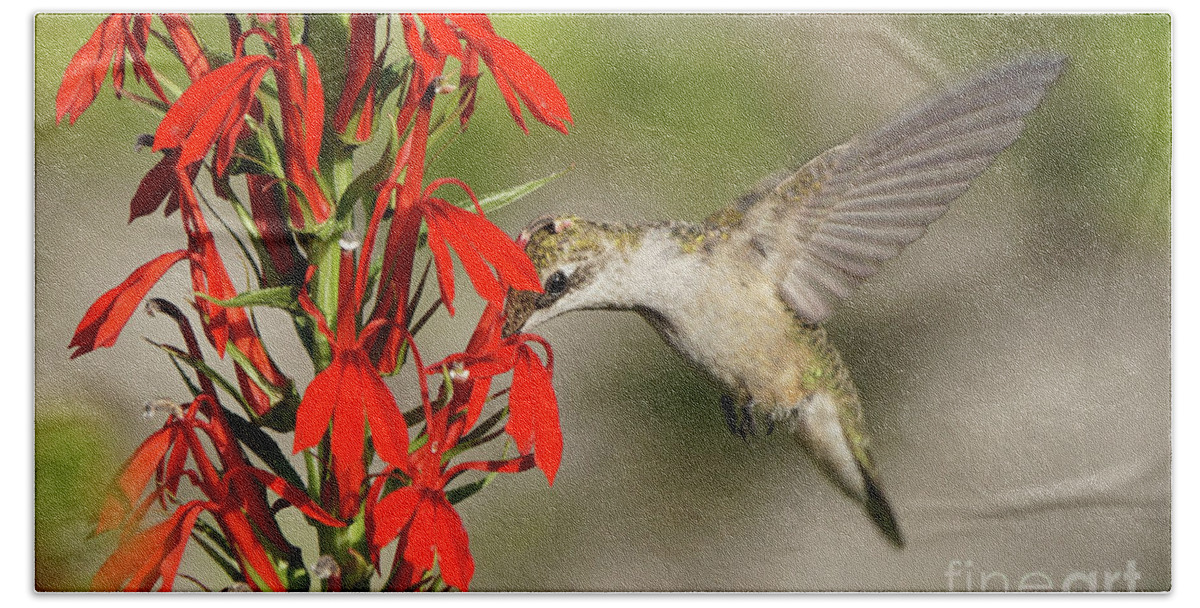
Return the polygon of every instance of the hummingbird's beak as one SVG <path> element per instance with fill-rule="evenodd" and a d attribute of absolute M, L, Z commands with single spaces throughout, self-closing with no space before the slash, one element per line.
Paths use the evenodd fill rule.
<path fill-rule="evenodd" d="M 508 294 L 505 304 L 505 319 L 502 331 L 502 337 L 506 338 L 520 331 L 536 309 L 536 303 L 539 293 L 532 291 L 511 289 Z"/>

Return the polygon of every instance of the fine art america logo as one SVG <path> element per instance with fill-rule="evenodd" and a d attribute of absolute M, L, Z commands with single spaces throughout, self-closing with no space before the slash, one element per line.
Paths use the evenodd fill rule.
<path fill-rule="evenodd" d="M 1136 560 L 1127 560 L 1123 570 L 1109 571 L 1105 570 L 1073 571 L 1058 579 L 1045 572 L 1036 571 L 1010 576 L 1006 573 L 997 571 L 984 571 L 971 561 L 951 560 L 945 572 L 948 592 L 1004 592 L 1011 591 L 1026 592 L 1041 591 L 1090 592 L 1137 591 L 1137 581 L 1143 577 L 1136 567 Z"/>

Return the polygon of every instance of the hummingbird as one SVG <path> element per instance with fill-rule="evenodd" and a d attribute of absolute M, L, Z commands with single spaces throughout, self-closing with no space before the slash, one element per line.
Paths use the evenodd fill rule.
<path fill-rule="evenodd" d="M 505 336 L 575 310 L 632 310 L 644 318 L 667 343 L 726 389 L 720 405 L 729 429 L 743 438 L 755 434 L 761 419 L 769 431 L 785 427 L 821 472 L 864 510 L 884 537 L 898 548 L 905 544 L 894 512 L 882 489 L 868 444 L 860 399 L 847 367 L 822 326 L 852 290 L 918 238 L 1023 131 L 1026 116 L 1036 108 L 1066 65 L 1066 56 L 1042 52 L 1020 58 L 954 83 L 883 124 L 823 153 L 794 171 L 766 179 L 731 205 L 698 222 L 673 221 L 639 224 L 605 223 L 568 216 L 539 218 L 516 237 L 540 275 L 543 292 L 510 290 L 505 303 Z"/>

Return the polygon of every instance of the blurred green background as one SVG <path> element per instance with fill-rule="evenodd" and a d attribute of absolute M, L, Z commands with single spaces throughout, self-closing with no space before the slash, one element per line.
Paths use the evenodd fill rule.
<path fill-rule="evenodd" d="M 522 135 L 486 77 L 471 127 L 433 162 L 429 175 L 457 175 L 483 194 L 574 166 L 567 176 L 492 216 L 509 233 L 547 212 L 611 220 L 700 219 L 778 168 L 792 167 L 870 127 L 947 81 L 1032 50 L 1051 49 L 1071 55 L 1070 67 L 1032 118 L 1025 134 L 920 241 L 855 294 L 829 325 L 864 397 L 876 460 L 910 546 L 898 552 L 779 434 L 744 443 L 723 428 L 716 387 L 685 363 L 632 314 L 575 313 L 539 329 L 554 345 L 566 454 L 555 486 L 535 474 L 506 477 L 461 506 L 478 566 L 473 590 L 945 590 L 950 561 L 969 562 L 974 576 L 999 571 L 1015 586 L 1025 573 L 1044 572 L 1058 585 L 1073 572 L 1116 571 L 1135 561 L 1141 590 L 1170 588 L 1170 199 L 1171 113 L 1170 18 L 1162 15 L 499 15 L 493 22 L 552 73 L 570 103 L 576 123 L 566 137 L 535 123 Z M 155 113 L 114 99 L 109 85 L 75 126 L 54 125 L 54 97 L 63 69 L 101 17 L 41 15 L 35 23 L 36 250 L 36 584 L 39 589 L 81 589 L 113 546 L 113 538 L 88 539 L 101 489 L 131 449 L 162 422 L 141 418 L 142 402 L 183 395 L 171 366 L 139 338 L 171 339 L 169 324 L 137 314 L 115 346 L 70 362 L 66 345 L 88 304 L 143 262 L 184 242 L 176 218 L 149 217 L 127 226 L 129 198 L 157 155 L 133 149 L 135 136 L 155 129 Z M 434 353 L 461 349 L 481 308 L 463 299 L 457 319 L 440 318 L 426 330 Z M 283 368 L 304 383 L 312 373 L 281 318 L 262 319 Z M 181 301 L 190 291 L 184 272 L 175 272 L 151 293 Z M 189 550 L 183 572 L 210 576 L 205 556 Z M 197 23 L 223 45 L 220 16 L 199 16 Z"/>

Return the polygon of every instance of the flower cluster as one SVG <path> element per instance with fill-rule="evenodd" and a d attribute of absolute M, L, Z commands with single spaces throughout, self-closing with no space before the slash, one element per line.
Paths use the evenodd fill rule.
<path fill-rule="evenodd" d="M 563 453 L 549 343 L 530 333 L 501 337 L 503 301 L 510 289 L 541 291 L 538 276 L 522 249 L 483 215 L 548 180 L 544 179 L 480 200 L 466 183 L 452 177 L 426 177 L 427 149 L 446 132 L 467 127 L 479 95 L 481 63 L 488 68 L 515 122 L 527 132 L 524 113 L 564 134 L 572 119 L 563 95 L 548 72 L 480 15 L 227 16 L 228 54 L 202 43 L 191 20 L 181 15 L 115 14 L 105 18 L 67 66 L 57 98 L 57 119 L 79 120 L 110 77 L 117 96 L 162 111 L 151 145 L 162 158 L 142 179 L 130 203 L 130 222 L 159 210 L 182 219 L 186 247 L 155 257 L 90 306 L 70 343 L 73 358 L 112 344 L 157 281 L 180 261 L 188 263 L 201 339 L 179 306 L 152 298 L 146 309 L 169 316 L 178 326 L 184 345 L 154 344 L 171 359 L 191 393 L 186 400 L 153 400 L 147 411 L 166 413 L 166 423 L 132 454 L 113 484 L 96 531 L 120 530 L 119 546 L 92 580 L 95 589 L 171 590 L 185 549 L 193 538 L 232 578 L 231 587 L 261 590 L 330 590 L 368 590 L 376 579 L 387 589 L 468 589 L 474 568 L 465 527 L 454 505 L 486 486 L 498 474 L 540 469 L 552 484 Z M 442 305 L 453 316 L 455 287 L 452 250 L 487 307 L 464 351 L 424 365 L 415 335 Z M 286 310 L 317 372 L 307 387 L 298 388 L 270 355 L 254 317 L 256 306 Z M 231 279 L 208 222 L 216 212 L 204 189 L 227 202 L 238 220 L 226 226 L 253 273 L 253 283 L 239 290 Z M 307 566 L 275 518 L 288 505 L 298 508 L 315 531 L 321 560 Z M 145 58 L 150 43 L 157 40 L 180 60 L 191 83 L 173 99 L 167 81 Z M 399 395 L 383 380 L 412 362 L 419 394 Z M 354 151 L 381 138 L 385 154 L 369 168 L 355 170 Z M 292 434 L 291 452 L 303 456 L 301 471 L 263 428 Z M 517 455 L 467 456 L 508 438 Z M 232 365 L 233 380 L 224 376 L 201 342 Z M 407 52 L 403 61 L 388 60 L 393 31 Z M 432 267 L 439 297 L 421 307 Z M 133 92 L 123 77 L 128 62 L 145 91 Z M 496 378 L 512 373 L 508 388 L 493 390 Z M 462 206 L 438 193 L 461 191 Z M 383 549 L 396 543 L 389 565 Z M 429 260 L 417 278 L 420 258 Z"/>

